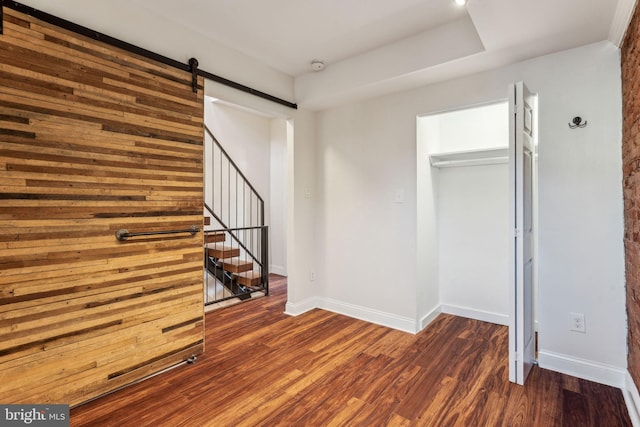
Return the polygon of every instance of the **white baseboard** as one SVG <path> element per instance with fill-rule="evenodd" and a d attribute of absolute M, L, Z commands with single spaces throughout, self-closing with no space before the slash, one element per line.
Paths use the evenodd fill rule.
<path fill-rule="evenodd" d="M 317 308 L 376 324 L 414 334 L 417 332 L 415 319 L 400 316 L 385 312 L 351 304 L 327 298 L 315 297 L 294 304 L 290 303 L 286 303 L 285 313 L 291 315 L 296 316 L 312 309 Z"/>
<path fill-rule="evenodd" d="M 372 323 L 415 334 L 417 332 L 416 323 L 414 319 L 364 307 L 327 298 L 319 298 L 319 308 L 323 309 Z"/>
<path fill-rule="evenodd" d="M 285 267 L 277 265 L 270 265 L 269 268 L 269 272 L 275 274 L 277 274 L 283 276 L 287 276 L 287 270 Z"/>
<path fill-rule="evenodd" d="M 420 319 L 419 324 L 419 330 L 421 330 L 427 327 L 442 311 L 441 306 L 437 306 L 434 308 L 428 313 Z"/>
<path fill-rule="evenodd" d="M 634 427 L 640 427 L 640 394 L 628 370 L 627 369 L 625 377 L 625 386 L 623 390 L 623 394 L 630 418 Z"/>
<path fill-rule="evenodd" d="M 293 316 L 297 316 L 316 308 L 318 308 L 317 298 L 309 298 L 297 303 L 287 302 L 285 306 L 285 314 Z"/>
<path fill-rule="evenodd" d="M 541 350 L 538 353 L 538 363 L 541 368 L 547 369 L 580 378 L 623 389 L 625 386 L 625 369 L 561 354 Z"/>
<path fill-rule="evenodd" d="M 495 324 L 508 326 L 509 316 L 507 315 L 474 309 L 466 307 L 445 304 L 441 304 L 441 311 L 445 313 L 481 321 L 493 323 Z"/>
<path fill-rule="evenodd" d="M 291 315 L 296 316 L 315 308 L 318 308 L 366 321 L 399 330 L 414 334 L 423 329 L 437 317 L 441 313 L 445 313 L 487 322 L 503 325 L 508 325 L 508 316 L 499 314 L 455 306 L 447 305 L 436 306 L 416 323 L 413 319 L 385 312 L 351 304 L 327 298 L 315 297 L 296 303 L 287 303 L 285 313 Z"/>

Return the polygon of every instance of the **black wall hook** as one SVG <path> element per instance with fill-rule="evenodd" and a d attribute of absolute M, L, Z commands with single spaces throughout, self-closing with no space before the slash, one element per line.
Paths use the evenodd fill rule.
<path fill-rule="evenodd" d="M 578 116 L 577 116 L 573 118 L 572 123 L 569 123 L 568 125 L 571 129 L 582 128 L 586 127 L 587 125 L 587 121 L 585 120 L 583 124 L 582 122 L 582 118 Z"/>

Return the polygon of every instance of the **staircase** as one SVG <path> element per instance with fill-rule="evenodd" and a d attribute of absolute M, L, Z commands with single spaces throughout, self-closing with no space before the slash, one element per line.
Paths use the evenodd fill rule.
<path fill-rule="evenodd" d="M 264 202 L 255 189 L 233 162 L 208 128 L 205 126 L 205 193 L 205 305 L 210 306 L 231 300 L 243 300 L 259 295 L 268 295 L 268 229 L 264 224 Z"/>

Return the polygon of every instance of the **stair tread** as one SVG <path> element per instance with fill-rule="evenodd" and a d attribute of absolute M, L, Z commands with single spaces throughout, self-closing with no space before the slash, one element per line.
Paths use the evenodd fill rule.
<path fill-rule="evenodd" d="M 223 269 L 232 273 L 240 273 L 248 271 L 253 269 L 253 262 L 249 261 L 242 260 L 237 258 L 233 258 L 231 259 L 226 259 L 222 260 L 221 264 Z"/>

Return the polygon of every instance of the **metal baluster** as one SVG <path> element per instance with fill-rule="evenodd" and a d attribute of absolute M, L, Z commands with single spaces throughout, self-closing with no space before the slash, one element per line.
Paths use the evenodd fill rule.
<path fill-rule="evenodd" d="M 231 222 L 231 210 L 230 212 L 231 204 L 231 192 L 230 194 L 231 186 L 230 180 L 231 174 L 231 165 L 229 157 L 227 162 L 228 172 L 227 176 L 228 180 L 227 190 L 228 194 L 228 215 L 227 226 L 230 227 L 231 225 L 230 220 Z"/>
<path fill-rule="evenodd" d="M 223 194 L 222 171 L 223 159 L 222 155 L 222 151 L 221 149 L 220 162 L 220 213 L 219 218 L 222 219 L 223 217 L 223 211 L 222 207 L 223 199 Z"/>
<path fill-rule="evenodd" d="M 235 195 L 235 222 L 234 227 L 238 227 L 238 171 L 236 168 Z"/>
<path fill-rule="evenodd" d="M 212 181 L 211 186 L 212 206 L 211 208 L 214 213 L 215 211 L 215 170 L 211 170 L 211 177 Z M 212 156 L 211 161 L 212 159 L 212 169 L 214 169 L 213 167 L 215 163 L 215 156 L 217 145 L 213 144 Z"/>
<path fill-rule="evenodd" d="M 245 249 L 244 254 L 244 260 L 246 263 L 247 259 L 247 252 Z M 243 238 L 247 239 L 246 238 L 246 230 L 243 235 Z M 244 243 L 245 248 L 246 246 L 246 239 Z"/>
<path fill-rule="evenodd" d="M 265 295 L 269 295 L 269 268 L 268 245 L 268 227 L 264 226 L 261 229 L 262 240 L 261 251 L 261 255 L 262 271 L 261 269 L 262 277 L 262 286 L 265 291 Z"/>

